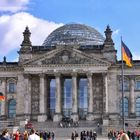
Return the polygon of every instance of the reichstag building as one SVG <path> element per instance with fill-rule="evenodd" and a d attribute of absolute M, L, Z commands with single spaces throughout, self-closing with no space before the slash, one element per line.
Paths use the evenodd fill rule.
<path fill-rule="evenodd" d="M 40 46 L 33 45 L 30 39 L 31 33 L 28 27 L 26 27 L 23 33 L 23 41 L 21 42 L 21 46 L 18 52 L 19 56 L 18 62 L 7 62 L 5 57 L 3 58 L 3 62 L 0 62 L 0 91 L 5 95 L 5 101 L 0 102 L 0 120 L 15 120 L 21 121 L 26 119 L 39 122 L 44 122 L 48 121 L 59 122 L 63 116 L 71 117 L 74 121 L 81 120 L 98 121 L 104 125 L 102 126 L 117 125 L 122 124 L 122 109 L 121 105 L 122 95 L 121 87 L 122 83 L 121 76 L 121 63 L 116 56 L 117 52 L 112 37 L 112 31 L 109 26 L 105 27 L 104 36 L 95 29 L 89 26 L 81 24 L 67 24 L 60 27 L 53 31 L 44 41 Z M 124 65 L 124 112 L 126 121 L 132 125 L 137 123 L 140 119 L 140 61 L 134 60 L 132 69 Z"/>

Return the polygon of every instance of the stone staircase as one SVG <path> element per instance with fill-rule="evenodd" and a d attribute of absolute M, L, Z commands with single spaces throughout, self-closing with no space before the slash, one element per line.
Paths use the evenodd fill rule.
<path fill-rule="evenodd" d="M 47 128 L 60 128 L 59 123 L 57 122 L 48 121 L 46 122 L 31 122 L 33 123 L 33 127 L 39 130 L 43 129 L 41 130 L 43 130 Z M 74 127 L 77 128 L 83 127 L 81 128 L 86 127 L 88 128 L 97 127 L 97 123 L 93 121 L 79 121 L 79 123 L 78 127 Z M 69 128 L 71 128 L 70 126 Z"/>
<path fill-rule="evenodd" d="M 35 128 L 42 128 L 46 127 L 53 128 L 59 127 L 59 123 L 57 122 L 48 121 L 46 122 L 32 122 Z M 79 121 L 79 125 L 77 126 L 82 127 L 92 127 L 97 125 L 97 123 L 93 121 Z"/>
<path fill-rule="evenodd" d="M 10 131 L 13 132 L 13 131 L 18 129 L 19 127 L 19 122 L 15 120 L 0 120 L 0 132 L 4 131 L 2 130 L 6 128 Z"/>
<path fill-rule="evenodd" d="M 87 130 L 85 131 L 90 130 L 88 131 L 92 130 L 95 131 L 99 134 L 101 134 L 101 127 L 98 127 L 96 123 L 92 121 L 79 121 L 79 125 L 78 127 L 74 127 L 60 128 L 60 125 L 59 127 L 58 122 L 46 121 L 48 122 L 33 122 L 33 126 L 36 130 L 41 131 L 45 131 L 54 132 L 57 138 L 58 137 L 71 137 L 71 133 L 75 131 L 77 131 L 77 132 L 80 136 L 80 132 L 84 130 Z"/>
<path fill-rule="evenodd" d="M 43 131 L 54 132 L 56 137 L 65 138 L 65 137 L 70 138 L 72 132 L 77 131 L 80 137 L 80 132 L 84 130 L 89 130 L 96 131 L 99 136 L 101 133 L 106 136 L 107 134 L 107 130 L 111 129 L 120 130 L 122 126 L 121 125 L 111 125 L 111 124 L 107 127 L 101 126 L 103 125 L 98 126 L 97 123 L 99 121 L 90 121 L 82 120 L 84 121 L 79 121 L 79 123 L 78 127 L 68 127 L 62 128 L 60 127 L 58 122 L 49 121 L 49 120 L 45 122 L 32 122 L 34 128 L 39 131 Z M 9 121 L 0 121 L 0 131 L 4 130 L 3 129 L 3 128 L 7 128 L 12 131 L 19 129 L 20 129 L 22 133 L 25 129 L 24 126 L 20 126 L 18 121 L 17 120 L 15 121 L 7 120 Z M 131 124 L 129 123 L 129 126 L 126 127 L 126 130 L 130 130 L 133 131 L 139 128 L 135 123 Z M 126 121 L 127 122 L 128 124 L 128 121 Z M 137 123 L 139 122 L 138 120 Z"/>

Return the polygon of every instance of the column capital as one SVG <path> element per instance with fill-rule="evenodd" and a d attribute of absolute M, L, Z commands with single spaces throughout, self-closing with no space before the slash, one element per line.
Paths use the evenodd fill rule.
<path fill-rule="evenodd" d="M 72 72 L 71 75 L 73 77 L 77 77 L 78 74 L 76 72 Z"/>
<path fill-rule="evenodd" d="M 2 81 L 6 81 L 6 77 L 1 77 L 0 80 Z"/>
<path fill-rule="evenodd" d="M 30 79 L 31 77 L 31 75 L 29 74 L 23 74 L 24 78 L 26 79 Z"/>
<path fill-rule="evenodd" d="M 44 75 L 46 74 L 43 73 L 39 74 L 40 79 L 41 78 L 44 78 L 46 76 Z"/>
<path fill-rule="evenodd" d="M 88 76 L 86 77 L 92 77 L 93 75 L 93 73 L 89 72 L 88 71 L 86 75 Z"/>
<path fill-rule="evenodd" d="M 61 75 L 61 73 L 54 73 L 55 77 L 60 77 Z"/>
<path fill-rule="evenodd" d="M 135 80 L 135 75 L 130 75 L 129 78 L 131 80 Z"/>
<path fill-rule="evenodd" d="M 0 86 L 3 82 L 6 83 L 6 77 L 1 77 L 0 80 Z"/>
<path fill-rule="evenodd" d="M 103 73 L 102 74 L 103 77 L 107 76 L 107 72 Z"/>

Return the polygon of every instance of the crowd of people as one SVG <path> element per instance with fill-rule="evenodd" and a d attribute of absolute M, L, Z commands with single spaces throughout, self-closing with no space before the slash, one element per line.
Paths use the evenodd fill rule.
<path fill-rule="evenodd" d="M 64 128 L 77 127 L 79 126 L 79 122 L 77 121 L 73 121 L 73 119 L 69 117 L 63 117 L 59 123 L 59 125 L 58 123 L 59 127 Z"/>
<path fill-rule="evenodd" d="M 129 131 L 129 130 L 124 132 L 123 130 L 119 131 L 113 130 L 114 129 L 110 130 L 109 129 L 108 135 L 108 139 L 111 140 L 139 140 L 140 138 L 140 131 L 139 130 L 131 131 L 133 132 Z"/>
<path fill-rule="evenodd" d="M 29 133 L 26 129 L 23 133 L 18 132 L 20 131 L 18 129 L 15 133 L 11 133 L 7 130 L 9 129 L 5 129 L 0 135 L 0 140 L 53 140 L 55 139 L 55 135 L 54 132 L 45 132 L 47 131 L 43 132 L 39 132 L 34 129 L 31 129 Z"/>
<path fill-rule="evenodd" d="M 40 131 L 35 131 L 35 129 L 31 129 L 30 132 L 26 130 L 22 133 L 18 132 L 20 131 L 18 129 L 15 133 L 11 133 L 7 130 L 9 129 L 5 129 L 0 135 L 0 140 L 55 140 L 55 133 L 53 132 L 42 131 L 38 132 Z M 117 131 L 112 129 L 108 131 L 108 140 L 140 140 L 140 131 L 138 130 L 132 131 L 134 132 L 129 131 L 125 132 L 121 130 L 122 131 Z M 71 140 L 78 140 L 76 139 L 85 140 L 97 140 L 97 133 L 95 131 L 91 130 L 87 131 L 84 130 L 82 131 L 78 134 L 77 131 L 72 132 L 71 136 Z"/>
<path fill-rule="evenodd" d="M 96 140 L 97 136 L 97 133 L 96 132 L 91 130 L 89 131 L 87 131 L 83 130 L 82 132 L 81 130 L 80 136 L 80 140 Z M 72 140 L 77 140 L 78 136 L 79 136 L 77 132 L 75 131 L 76 132 L 72 132 L 71 139 Z"/>

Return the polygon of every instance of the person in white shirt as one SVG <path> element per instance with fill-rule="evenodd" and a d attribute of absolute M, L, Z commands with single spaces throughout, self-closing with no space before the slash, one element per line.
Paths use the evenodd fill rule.
<path fill-rule="evenodd" d="M 120 136 L 120 140 L 130 140 L 127 134 L 125 133 L 124 133 Z"/>
<path fill-rule="evenodd" d="M 31 129 L 31 135 L 29 135 L 28 140 L 40 140 L 40 138 L 36 133 L 35 129 Z"/>

